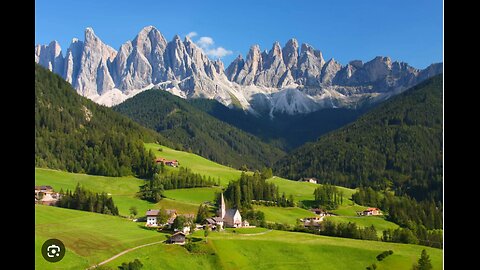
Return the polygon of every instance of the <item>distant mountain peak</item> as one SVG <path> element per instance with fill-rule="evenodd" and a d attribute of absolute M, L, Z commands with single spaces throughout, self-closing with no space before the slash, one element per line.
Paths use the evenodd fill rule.
<path fill-rule="evenodd" d="M 218 100 L 228 106 L 238 101 L 244 109 L 251 111 L 270 111 L 275 93 L 295 88 L 299 90 L 299 94 L 287 96 L 303 100 L 313 100 L 318 106 L 303 106 L 313 110 L 324 108 L 354 106 L 363 99 L 380 95 L 389 96 L 399 93 L 411 86 L 442 71 L 443 65 L 434 65 L 424 70 L 418 70 L 405 63 L 393 62 L 390 57 L 378 56 L 365 63 L 359 60 L 354 60 L 343 66 L 333 58 L 327 61 L 323 57 L 322 52 L 306 42 L 300 44 L 295 38 L 288 39 L 283 48 L 278 40 L 274 42 L 270 50 L 262 50 L 258 44 L 251 45 L 245 59 L 239 54 L 226 68 L 220 59 L 211 60 L 201 48 L 187 36 L 182 40 L 177 33 L 169 42 L 153 24 L 141 29 L 132 41 L 127 41 L 121 45 L 118 51 L 104 43 L 95 33 L 92 27 L 86 27 L 83 41 L 74 38 L 64 57 L 58 42 L 54 41 L 47 45 L 35 45 L 35 62 L 62 76 L 82 95 L 108 106 L 116 104 L 146 89 L 154 87 L 166 90 L 184 98 L 204 97 Z M 280 107 L 273 111 L 283 111 Z"/>

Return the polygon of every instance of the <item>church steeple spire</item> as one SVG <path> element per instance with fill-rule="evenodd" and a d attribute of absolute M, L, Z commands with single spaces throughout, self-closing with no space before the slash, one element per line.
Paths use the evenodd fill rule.
<path fill-rule="evenodd" d="M 224 197 L 222 192 L 221 194 L 221 199 L 220 206 L 218 212 L 218 216 L 222 218 L 226 217 L 225 216 L 226 211 L 226 207 Z"/>

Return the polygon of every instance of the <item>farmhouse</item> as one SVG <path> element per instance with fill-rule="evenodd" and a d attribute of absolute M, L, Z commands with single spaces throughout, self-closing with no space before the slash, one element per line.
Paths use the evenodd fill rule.
<path fill-rule="evenodd" d="M 53 188 L 52 187 L 47 185 L 48 186 L 35 186 L 35 193 L 41 192 L 45 193 L 49 193 L 53 192 Z"/>
<path fill-rule="evenodd" d="M 326 216 L 327 214 L 327 212 L 322 209 L 318 208 L 314 208 L 310 209 L 310 211 L 318 215 L 322 216 Z"/>
<path fill-rule="evenodd" d="M 165 211 L 168 217 L 169 217 L 166 224 L 158 224 L 158 218 L 160 211 L 161 210 L 153 210 L 149 209 L 146 213 L 147 221 L 145 225 L 146 226 L 150 227 L 152 226 L 171 225 L 177 216 L 177 211 L 174 209 L 166 209 Z"/>
<path fill-rule="evenodd" d="M 158 226 L 157 222 L 157 218 L 159 214 L 159 210 L 148 210 L 146 213 L 147 220 L 146 225 L 146 226 L 150 227 L 151 226 Z"/>
<path fill-rule="evenodd" d="M 204 222 L 204 228 L 206 227 L 210 227 L 212 230 L 217 228 L 217 225 L 221 230 L 224 226 L 224 222 L 223 218 L 219 217 L 214 217 L 210 218 L 207 218 Z"/>
<path fill-rule="evenodd" d="M 185 240 L 186 236 L 183 232 L 178 232 L 174 234 L 167 240 L 167 243 L 176 244 L 182 245 L 185 244 Z"/>
<path fill-rule="evenodd" d="M 50 186 L 35 186 L 35 202 L 36 204 L 49 205 L 54 205 L 60 197 L 62 195 L 57 192 L 54 192 L 53 188 Z"/>
<path fill-rule="evenodd" d="M 298 181 L 302 182 L 306 182 L 318 184 L 317 183 L 320 181 L 316 178 L 299 178 L 301 179 Z"/>
<path fill-rule="evenodd" d="M 381 211 L 379 210 L 381 209 L 375 208 L 367 208 L 367 209 L 361 212 L 359 212 L 356 214 L 367 216 L 371 216 L 382 215 Z"/>
<path fill-rule="evenodd" d="M 178 167 L 179 163 L 177 160 L 168 160 L 164 158 L 158 157 L 160 158 L 156 158 L 155 161 L 157 163 L 163 163 L 165 165 L 173 167 Z"/>

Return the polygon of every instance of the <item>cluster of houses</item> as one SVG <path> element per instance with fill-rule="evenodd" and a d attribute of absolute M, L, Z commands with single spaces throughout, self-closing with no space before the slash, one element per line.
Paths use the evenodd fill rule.
<path fill-rule="evenodd" d="M 320 224 L 323 220 L 325 216 L 331 216 L 332 214 L 327 212 L 322 209 L 318 208 L 313 208 L 309 210 L 316 215 L 318 216 L 310 217 L 306 217 L 299 220 L 303 223 L 304 227 L 309 228 L 316 227 L 320 227 Z"/>
<path fill-rule="evenodd" d="M 160 210 L 151 210 L 151 209 L 146 212 L 146 222 L 145 226 L 150 227 L 163 227 L 170 228 L 173 224 L 175 219 L 179 216 L 184 216 L 189 223 L 193 223 L 194 215 L 195 214 L 178 214 L 176 210 L 174 209 L 166 209 L 165 211 L 168 217 L 167 221 L 163 224 L 159 223 L 158 217 L 160 213 Z M 188 226 L 192 224 L 186 224 L 181 231 L 181 232 L 185 233 L 189 233 L 190 231 L 190 226 Z"/>
<path fill-rule="evenodd" d="M 58 194 L 60 193 L 54 191 L 52 187 L 47 185 L 48 186 L 35 186 L 35 204 L 50 205 L 55 205 L 55 204 L 59 198 L 60 199 L 61 194 Z"/>
<path fill-rule="evenodd" d="M 207 227 L 213 230 L 222 230 L 227 227 L 234 228 L 247 227 L 252 228 L 256 226 L 250 226 L 247 220 L 243 220 L 239 210 L 235 208 L 231 209 L 227 209 L 223 195 L 221 193 L 221 204 L 217 212 L 217 216 L 205 219 L 201 224 L 196 224 L 195 229 L 206 229 Z M 159 224 L 158 217 L 161 210 L 148 210 L 146 213 L 146 222 L 145 226 L 150 227 L 162 227 L 171 228 L 174 221 L 179 215 L 175 209 L 167 209 L 166 212 L 168 216 L 168 221 L 164 224 Z M 185 244 L 185 236 L 190 233 L 190 223 L 186 226 L 172 235 L 166 243 Z M 185 217 L 193 222 L 194 214 L 184 214 Z"/>
<path fill-rule="evenodd" d="M 180 166 L 179 165 L 179 164 L 178 160 L 168 160 L 164 158 L 160 157 L 158 158 L 156 158 L 155 161 L 157 163 L 162 163 L 167 166 L 176 167 Z"/>

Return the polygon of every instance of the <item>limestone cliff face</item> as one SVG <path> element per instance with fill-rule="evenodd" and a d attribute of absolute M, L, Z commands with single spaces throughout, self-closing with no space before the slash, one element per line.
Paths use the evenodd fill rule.
<path fill-rule="evenodd" d="M 200 97 L 214 99 L 228 106 L 239 102 L 244 109 L 260 112 L 278 112 L 292 114 L 309 112 L 328 107 L 355 107 L 363 101 L 372 97 L 376 100 L 382 100 L 399 93 L 419 82 L 442 72 L 443 64 L 434 64 L 423 70 L 416 69 L 403 62 L 392 61 L 389 57 L 379 56 L 365 63 L 359 60 L 353 60 L 344 66 L 332 58 L 326 61 L 321 51 L 306 43 L 300 45 L 295 38 L 288 40 L 282 49 L 280 42 L 275 42 L 269 50 L 262 51 L 259 45 L 252 45 L 245 59 L 240 55 L 225 69 L 222 60 L 210 60 L 205 52 L 188 37 L 183 40 L 177 35 L 169 42 L 153 25 L 142 28 L 132 41 L 128 41 L 121 45 L 118 51 L 107 45 L 89 27 L 85 31 L 84 42 L 74 38 L 63 57 L 59 43 L 54 41 L 47 45 L 35 45 L 35 62 L 60 75 L 76 89 L 78 93 L 104 105 L 112 106 L 148 88 L 156 87 L 184 98 L 193 98 Z"/>

